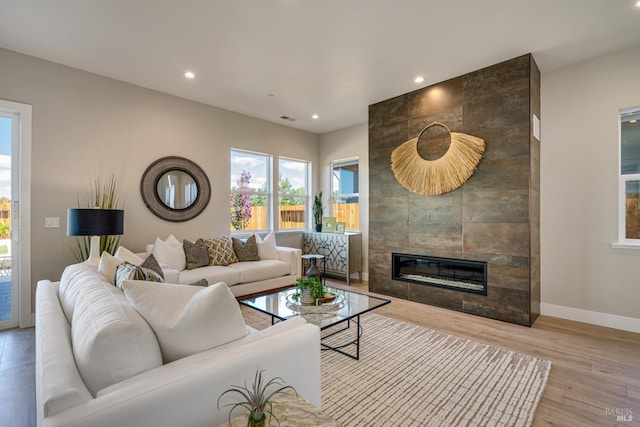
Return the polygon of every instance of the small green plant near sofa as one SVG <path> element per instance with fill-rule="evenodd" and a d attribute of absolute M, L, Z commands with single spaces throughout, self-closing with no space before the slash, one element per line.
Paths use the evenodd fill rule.
<path fill-rule="evenodd" d="M 271 418 L 275 418 L 279 426 L 279 421 L 273 413 L 273 409 L 271 399 L 288 390 L 292 390 L 298 399 L 297 391 L 291 386 L 282 384 L 284 382 L 280 377 L 276 377 L 264 383 L 262 375 L 264 370 L 257 369 L 253 383 L 250 389 L 245 382 L 244 386 L 236 386 L 223 392 L 219 397 L 217 403 L 218 410 L 220 407 L 220 401 L 222 397 L 229 393 L 235 393 L 239 395 L 241 400 L 239 402 L 222 405 L 232 407 L 229 413 L 229 424 L 231 424 L 232 413 L 236 408 L 241 407 L 249 411 L 247 426 L 254 427 L 262 427 L 266 425 L 267 415 L 269 415 L 269 426 L 271 422 Z M 276 390 L 270 391 L 269 387 L 278 387 Z"/>

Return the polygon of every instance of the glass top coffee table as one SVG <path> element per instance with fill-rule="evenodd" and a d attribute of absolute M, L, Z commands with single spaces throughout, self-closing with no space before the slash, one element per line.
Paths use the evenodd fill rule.
<path fill-rule="evenodd" d="M 360 340 L 363 330 L 359 320 L 361 315 L 391 302 L 388 300 L 325 285 L 325 291 L 335 295 L 335 299 L 315 306 L 300 305 L 293 296 L 297 293 L 295 287 L 264 294 L 239 299 L 239 303 L 271 316 L 272 324 L 277 320 L 281 321 L 298 316 L 304 317 L 307 322 L 318 326 L 321 330 L 326 332 L 321 339 L 322 350 L 333 350 L 358 360 L 360 351 Z M 349 338 L 344 342 L 337 344 L 329 338 L 349 330 L 353 322 L 356 326 L 355 338 Z M 348 353 L 343 349 L 353 345 L 356 349 L 355 354 Z"/>

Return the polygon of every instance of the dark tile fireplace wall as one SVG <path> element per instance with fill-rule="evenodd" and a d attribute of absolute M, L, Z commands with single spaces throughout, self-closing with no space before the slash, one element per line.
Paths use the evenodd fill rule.
<path fill-rule="evenodd" d="M 539 314 L 540 302 L 540 209 L 539 180 L 540 142 L 533 137 L 533 114 L 540 118 L 540 74 L 532 56 L 529 54 L 369 106 L 370 215 L 369 262 L 369 289 L 374 292 L 528 326 L 532 325 Z M 417 136 L 422 129 L 434 121 L 444 122 L 453 132 L 461 132 L 484 138 L 486 145 L 485 154 L 473 176 L 459 188 L 443 195 L 429 196 L 412 193 L 396 181 L 390 166 L 391 151 L 404 142 Z M 487 262 L 487 296 L 393 280 L 390 256 L 394 252 Z"/>

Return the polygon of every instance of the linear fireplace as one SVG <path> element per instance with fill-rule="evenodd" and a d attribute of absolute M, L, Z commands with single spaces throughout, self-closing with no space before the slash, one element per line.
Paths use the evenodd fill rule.
<path fill-rule="evenodd" d="M 451 289 L 483 295 L 487 294 L 487 262 L 454 259 L 397 253 L 392 253 L 392 279 L 408 282 Z"/>

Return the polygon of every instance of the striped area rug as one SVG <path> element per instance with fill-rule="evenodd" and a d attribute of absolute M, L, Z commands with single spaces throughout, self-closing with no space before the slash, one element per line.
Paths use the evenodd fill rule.
<path fill-rule="evenodd" d="M 356 361 L 333 351 L 322 351 L 322 387 L 323 411 L 349 427 L 368 426 L 528 426 L 532 424 L 537 406 L 544 390 L 551 367 L 550 362 L 431 330 L 375 314 L 362 315 L 363 335 L 361 339 L 360 361 Z M 269 318 L 243 306 L 247 324 L 260 328 L 268 325 Z M 349 333 L 355 333 L 356 328 L 352 327 L 350 332 L 334 336 L 334 340 L 344 339 Z"/>

